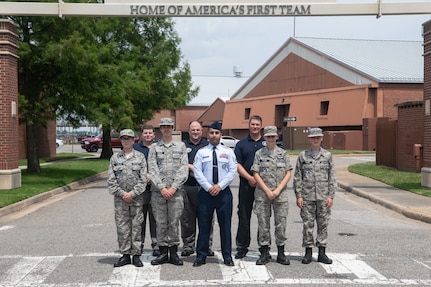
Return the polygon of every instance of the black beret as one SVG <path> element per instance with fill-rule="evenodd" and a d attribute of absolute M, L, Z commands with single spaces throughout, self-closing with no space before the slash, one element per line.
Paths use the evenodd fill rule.
<path fill-rule="evenodd" d="M 219 121 L 216 121 L 212 123 L 209 127 L 209 128 L 214 129 L 221 131 L 221 125 Z"/>

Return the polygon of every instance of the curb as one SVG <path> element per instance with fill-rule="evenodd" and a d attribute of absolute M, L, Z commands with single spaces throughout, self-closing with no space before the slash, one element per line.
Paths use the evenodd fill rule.
<path fill-rule="evenodd" d="M 69 184 L 34 196 L 7 206 L 0 208 L 0 217 L 7 215 L 11 213 L 16 212 L 31 205 L 45 200 L 49 198 L 64 192 L 68 192 L 72 191 L 78 187 L 97 181 L 107 178 L 108 170 L 100 173 L 80 180 Z"/>
<path fill-rule="evenodd" d="M 383 206 L 387 208 L 397 212 L 409 218 L 417 220 L 428 223 L 431 223 L 431 217 L 421 212 L 402 206 L 392 203 L 375 196 L 370 195 L 369 193 L 365 192 L 358 188 L 352 187 L 345 183 L 338 181 L 338 186 L 346 191 L 359 196 L 367 199 L 373 202 Z"/>

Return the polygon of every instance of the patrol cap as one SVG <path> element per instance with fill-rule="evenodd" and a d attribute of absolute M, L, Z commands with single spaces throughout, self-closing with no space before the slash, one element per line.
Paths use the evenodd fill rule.
<path fill-rule="evenodd" d="M 163 126 L 174 126 L 174 120 L 170 118 L 161 118 L 160 120 L 160 124 L 158 125 Z"/>
<path fill-rule="evenodd" d="M 209 128 L 221 131 L 221 125 L 219 121 L 214 121 L 209 127 Z"/>
<path fill-rule="evenodd" d="M 134 137 L 135 135 L 134 131 L 130 129 L 124 129 L 120 131 L 120 138 L 124 136 Z"/>
<path fill-rule="evenodd" d="M 266 126 L 264 129 L 264 136 L 278 136 L 277 131 L 277 127 L 275 126 Z"/>
<path fill-rule="evenodd" d="M 322 129 L 318 128 L 310 128 L 309 131 L 308 137 L 323 137 Z"/>

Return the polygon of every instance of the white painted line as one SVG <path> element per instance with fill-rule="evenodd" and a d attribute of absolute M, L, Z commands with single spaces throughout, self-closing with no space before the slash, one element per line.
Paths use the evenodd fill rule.
<path fill-rule="evenodd" d="M 0 231 L 3 231 L 8 230 L 14 228 L 14 226 L 12 225 L 7 225 L 0 227 Z"/>
<path fill-rule="evenodd" d="M 22 258 L 12 266 L 7 274 L 0 276 L 0 281 L 2 286 L 6 285 L 6 286 L 10 285 L 14 286 L 18 284 L 30 271 L 46 257 L 25 257 L 23 258 Z"/>
<path fill-rule="evenodd" d="M 348 270 L 349 270 L 359 279 L 369 279 L 373 282 L 378 281 L 385 281 L 388 279 L 379 273 L 374 269 L 364 262 L 360 260 L 358 260 L 356 254 L 328 254 L 329 257 L 335 259 L 337 262 L 336 266 L 339 266 L 338 262 L 339 263 L 344 266 Z M 322 264 L 323 268 L 325 268 L 326 272 L 330 274 L 338 272 L 330 265 Z"/>
<path fill-rule="evenodd" d="M 30 286 L 42 284 L 47 277 L 53 272 L 60 263 L 67 256 L 57 256 L 55 257 L 46 257 L 35 266 L 31 270 L 23 279 L 19 281 L 18 286 Z"/>
<path fill-rule="evenodd" d="M 224 282 L 238 283 L 239 282 L 253 282 L 257 281 L 261 282 L 265 282 L 273 280 L 273 276 L 264 265 L 256 265 L 256 261 L 259 257 L 259 253 L 253 252 L 247 253 L 247 259 L 253 258 L 253 261 L 245 260 L 234 260 L 235 266 L 231 267 L 223 264 L 223 258 L 221 252 L 215 252 L 220 262 L 220 267 Z"/>
<path fill-rule="evenodd" d="M 415 259 L 412 259 L 413 261 L 430 270 L 431 270 L 431 266 L 428 265 Z"/>
<path fill-rule="evenodd" d="M 266 265 L 260 266 L 254 264 L 259 256 L 259 252 L 248 252 L 246 259 L 234 260 L 236 265 L 232 267 L 225 266 L 220 252 L 216 252 L 222 277 L 208 280 L 188 280 L 168 281 L 160 280 L 161 266 L 152 266 L 150 262 L 154 258 L 149 255 L 140 256 L 145 266 L 141 268 L 130 265 L 112 269 L 111 275 L 106 278 L 106 282 L 97 282 L 49 284 L 43 283 L 66 257 L 86 257 L 90 256 L 101 257 L 119 257 L 118 253 L 97 254 L 99 253 L 76 255 L 32 257 L 1 255 L 0 259 L 13 259 L 18 261 L 0 275 L 0 286 L 17 287 L 23 286 L 54 287 L 114 287 L 169 286 L 218 286 L 222 285 L 249 286 L 266 284 L 273 285 L 295 286 L 304 285 L 370 285 L 403 286 L 411 285 L 422 286 L 431 286 L 431 279 L 422 280 L 418 279 L 388 279 L 361 260 L 359 256 L 352 254 L 332 253 L 327 255 L 335 260 L 333 264 L 329 265 L 313 262 L 317 268 L 322 267 L 329 274 L 353 274 L 357 278 L 351 279 L 323 278 L 275 278 L 268 269 Z M 287 256 L 302 256 L 298 253 L 288 253 Z M 277 253 L 270 254 L 275 257 Z M 425 264 L 425 268 L 430 267 Z"/>

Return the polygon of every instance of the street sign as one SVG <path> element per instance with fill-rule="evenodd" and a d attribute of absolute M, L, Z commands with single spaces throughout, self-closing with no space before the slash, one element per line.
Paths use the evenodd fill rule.
<path fill-rule="evenodd" d="M 284 117 L 283 120 L 283 122 L 290 122 L 295 121 L 298 119 L 295 117 Z"/>

